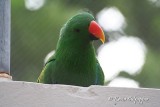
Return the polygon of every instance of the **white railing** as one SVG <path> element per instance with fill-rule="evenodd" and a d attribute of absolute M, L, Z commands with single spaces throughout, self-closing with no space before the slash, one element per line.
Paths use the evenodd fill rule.
<path fill-rule="evenodd" d="M 118 88 L 103 86 L 97 86 L 83 87 L 64 85 L 54 85 L 42 84 L 26 82 L 8 81 L 9 82 L 3 81 L 1 82 L 0 83 L 0 107 L 160 107 L 160 90 L 156 89 L 148 89 L 138 88 L 140 89 L 132 88 Z"/>

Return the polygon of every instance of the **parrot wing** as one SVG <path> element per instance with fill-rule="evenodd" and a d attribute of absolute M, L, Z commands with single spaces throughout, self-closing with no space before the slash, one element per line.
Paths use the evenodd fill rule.
<path fill-rule="evenodd" d="M 102 69 L 97 59 L 96 72 L 96 78 L 95 85 L 104 85 L 104 74 Z"/>
<path fill-rule="evenodd" d="M 45 66 L 42 71 L 39 77 L 38 78 L 37 82 L 40 83 L 53 84 L 52 78 L 50 72 L 51 74 L 50 70 L 51 71 L 53 72 L 55 64 L 55 59 L 53 55 L 46 63 Z"/>
<path fill-rule="evenodd" d="M 50 71 L 54 72 L 55 60 L 56 60 L 53 55 L 46 63 L 44 68 L 41 73 L 37 81 L 39 83 L 54 84 L 56 83 L 56 81 L 54 82 L 51 76 Z M 102 69 L 97 59 L 96 72 L 96 76 L 95 85 L 104 85 L 104 74 Z"/>

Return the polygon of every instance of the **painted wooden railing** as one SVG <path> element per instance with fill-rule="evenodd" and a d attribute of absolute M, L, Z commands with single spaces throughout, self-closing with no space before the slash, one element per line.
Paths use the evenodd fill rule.
<path fill-rule="evenodd" d="M 160 107 L 160 91 L 159 89 L 155 89 L 133 88 L 118 88 L 103 86 L 97 86 L 83 87 L 64 85 L 55 85 L 43 84 L 27 82 L 19 81 L 1 81 L 0 84 L 0 107 Z"/>

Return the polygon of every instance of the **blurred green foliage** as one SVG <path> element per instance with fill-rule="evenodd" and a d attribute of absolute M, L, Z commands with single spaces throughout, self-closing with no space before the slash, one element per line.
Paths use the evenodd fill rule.
<path fill-rule="evenodd" d="M 142 72 L 136 75 L 130 75 L 122 72 L 118 75 L 126 77 L 132 78 L 139 82 L 141 87 L 145 87 L 160 88 L 160 28 L 160 7 L 156 6 L 147 0 L 100 0 L 46 0 L 45 5 L 40 9 L 35 11 L 31 11 L 25 8 L 25 4 L 24 0 L 11 0 L 11 6 L 12 4 L 11 13 L 11 36 L 12 34 L 11 41 L 11 74 L 14 80 L 27 81 L 36 81 L 37 78 L 43 67 L 43 62 L 46 55 L 51 51 L 55 49 L 60 29 L 65 22 L 72 16 L 77 13 L 81 10 L 86 9 L 91 10 L 95 15 L 101 10 L 106 7 L 111 7 L 113 6 L 118 8 L 122 13 L 125 17 L 127 22 L 127 27 L 124 31 L 129 35 L 137 36 L 143 40 L 146 45 L 148 50 L 145 64 L 142 70 Z"/>

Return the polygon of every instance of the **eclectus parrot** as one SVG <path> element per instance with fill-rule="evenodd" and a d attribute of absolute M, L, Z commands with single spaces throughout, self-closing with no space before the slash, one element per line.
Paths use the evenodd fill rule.
<path fill-rule="evenodd" d="M 54 55 L 50 57 L 48 61 L 46 63 L 37 81 L 37 82 L 41 83 L 50 84 L 64 84 L 71 85 L 82 86 L 86 87 L 92 85 L 104 85 L 104 74 L 100 65 L 96 57 L 95 49 L 94 49 L 93 45 L 93 41 L 98 39 L 102 41 L 103 44 L 105 40 L 105 38 L 104 33 L 102 29 L 95 21 L 94 17 L 90 14 L 86 12 L 82 13 L 80 13 L 72 17 L 62 28 L 60 32 L 60 35 L 58 43 Z"/>

